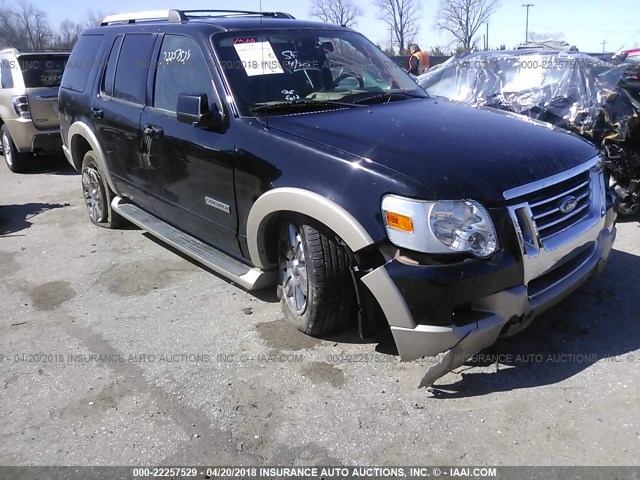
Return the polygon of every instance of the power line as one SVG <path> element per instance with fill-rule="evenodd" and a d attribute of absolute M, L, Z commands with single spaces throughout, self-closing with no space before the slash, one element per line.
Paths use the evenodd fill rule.
<path fill-rule="evenodd" d="M 640 30 L 636 33 L 620 47 L 617 51 L 622 50 L 629 42 L 633 40 L 639 35 L 640 35 Z"/>

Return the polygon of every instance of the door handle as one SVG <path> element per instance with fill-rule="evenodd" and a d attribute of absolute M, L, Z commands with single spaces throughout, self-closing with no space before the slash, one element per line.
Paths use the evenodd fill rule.
<path fill-rule="evenodd" d="M 158 126 L 148 124 L 142 129 L 142 133 L 146 136 L 157 139 L 162 138 L 163 134 L 164 133 L 162 128 Z"/>
<path fill-rule="evenodd" d="M 104 113 L 103 110 L 94 107 L 94 108 L 91 109 L 91 113 L 94 117 L 99 119 L 103 118 Z"/>

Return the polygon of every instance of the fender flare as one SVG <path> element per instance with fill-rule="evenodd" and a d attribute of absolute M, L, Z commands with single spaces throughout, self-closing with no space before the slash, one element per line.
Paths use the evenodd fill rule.
<path fill-rule="evenodd" d="M 273 266 L 269 260 L 265 246 L 264 236 L 270 218 L 275 214 L 286 211 L 302 214 L 316 220 L 329 228 L 339 236 L 354 253 L 374 243 L 374 241 L 361 224 L 344 208 L 332 201 L 316 193 L 303 189 L 286 187 L 269 190 L 257 199 L 249 213 L 247 223 L 247 239 L 250 258 L 254 265 L 260 268 L 267 269 Z"/>
<path fill-rule="evenodd" d="M 95 134 L 87 124 L 78 120 L 72 124 L 68 130 L 66 143 L 69 147 L 70 155 L 73 156 L 73 144 L 75 136 L 80 136 L 88 143 L 96 155 L 96 160 L 108 184 L 112 191 L 119 195 L 120 193 L 116 188 L 106 164 L 105 158 L 106 158 Z M 79 159 L 80 165 L 83 159 Z M 76 163 L 76 159 L 72 160 Z"/>

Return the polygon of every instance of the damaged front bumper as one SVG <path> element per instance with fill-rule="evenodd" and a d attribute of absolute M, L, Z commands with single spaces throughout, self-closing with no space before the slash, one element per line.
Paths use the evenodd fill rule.
<path fill-rule="evenodd" d="M 512 334 L 526 327 L 534 317 L 560 301 L 604 268 L 616 234 L 614 210 L 615 196 L 606 191 L 598 169 L 594 167 L 593 214 L 563 233 L 561 242 L 548 241 L 546 245 L 529 245 L 521 234 L 518 219 L 514 214 L 522 205 L 517 197 L 508 210 L 518 236 L 516 244 L 521 254 L 520 259 L 505 252 L 491 263 L 483 262 L 471 262 L 454 265 L 410 265 L 399 256 L 364 276 L 362 280 L 377 299 L 389 323 L 400 357 L 404 362 L 426 357 L 438 357 L 425 374 L 420 386 L 430 386 L 438 379 L 496 341 L 499 336 Z"/>

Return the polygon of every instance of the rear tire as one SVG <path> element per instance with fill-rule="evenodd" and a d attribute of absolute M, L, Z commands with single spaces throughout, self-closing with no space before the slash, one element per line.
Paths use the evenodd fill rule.
<path fill-rule="evenodd" d="M 100 168 L 96 160 L 95 153 L 91 150 L 84 155 L 81 173 L 83 194 L 89 218 L 93 224 L 105 228 L 113 229 L 121 227 L 126 224 L 126 220 L 115 212 L 111 207 L 111 203 L 115 195 L 108 185 Z"/>
<path fill-rule="evenodd" d="M 15 173 L 22 173 L 27 171 L 29 166 L 29 159 L 30 155 L 27 153 L 22 153 L 17 150 L 7 127 L 3 125 L 0 130 L 0 134 L 4 158 L 9 170 Z"/>
<path fill-rule="evenodd" d="M 288 221 L 281 227 L 278 245 L 278 256 L 279 278 L 278 293 L 286 319 L 302 332 L 315 336 L 325 335 L 345 328 L 355 314 L 355 291 L 350 269 L 350 261 L 346 247 L 339 244 L 336 237 L 301 222 Z"/>

